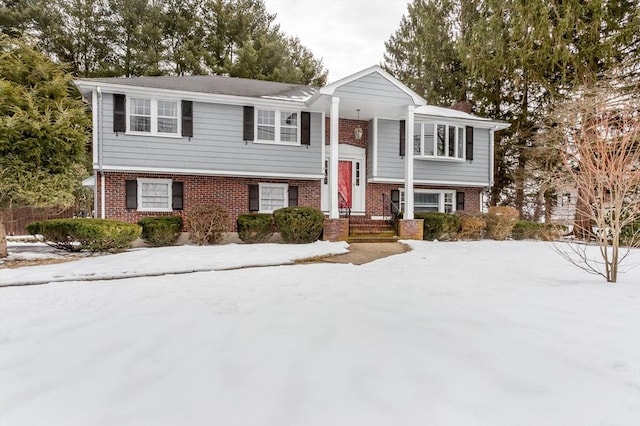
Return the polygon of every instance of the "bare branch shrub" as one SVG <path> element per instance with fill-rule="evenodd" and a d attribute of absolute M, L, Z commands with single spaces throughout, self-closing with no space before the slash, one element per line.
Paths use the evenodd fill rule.
<path fill-rule="evenodd" d="M 487 223 L 487 233 L 490 238 L 497 240 L 504 240 L 510 236 L 514 227 L 519 219 L 519 213 L 515 208 L 507 206 L 490 206 L 488 212 L 486 221 Z"/>
<path fill-rule="evenodd" d="M 225 209 L 215 204 L 206 204 L 195 206 L 185 212 L 185 227 L 189 235 L 190 241 L 197 245 L 216 244 L 222 241 L 224 232 L 227 228 L 229 221 L 229 214 Z"/>
<path fill-rule="evenodd" d="M 553 113 L 552 124 L 542 135 L 542 141 L 554 147 L 561 161 L 557 181 L 567 182 L 576 187 L 581 199 L 577 206 L 576 217 L 584 218 L 586 232 L 598 245 L 601 259 L 597 261 L 588 256 L 584 245 L 568 244 L 556 245 L 556 250 L 575 265 L 588 272 L 603 276 L 609 282 L 616 282 L 620 263 L 625 255 L 620 250 L 621 232 L 640 218 L 640 96 L 620 89 L 621 83 L 615 80 L 608 80 L 584 89 L 576 97 L 559 105 Z"/>

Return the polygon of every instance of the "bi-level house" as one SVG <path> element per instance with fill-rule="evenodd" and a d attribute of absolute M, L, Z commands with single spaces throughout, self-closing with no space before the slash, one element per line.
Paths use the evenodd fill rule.
<path fill-rule="evenodd" d="M 251 212 L 270 212 L 284 206 L 306 205 L 322 209 L 327 214 L 327 223 L 338 220 L 346 210 L 353 217 L 382 219 L 395 209 L 402 210 L 407 221 L 418 211 L 479 212 L 482 192 L 492 184 L 494 131 L 505 128 L 505 124 L 455 110 L 427 105 L 425 100 L 379 67 L 374 66 L 321 88 L 273 82 L 214 76 L 113 78 L 79 79 L 76 84 L 86 98 L 91 100 L 93 115 L 93 159 L 97 216 L 134 222 L 146 215 L 179 214 L 195 204 L 213 202 L 227 208 L 233 220 L 228 231 L 233 231 L 236 216 Z M 331 232 L 325 232 L 325 238 L 336 238 Z"/>

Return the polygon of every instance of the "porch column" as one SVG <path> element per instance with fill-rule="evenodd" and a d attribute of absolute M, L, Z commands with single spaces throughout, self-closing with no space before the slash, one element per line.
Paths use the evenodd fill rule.
<path fill-rule="evenodd" d="M 339 219 L 338 188 L 338 167 L 339 145 L 339 97 L 331 97 L 331 107 L 330 112 L 331 116 L 330 123 L 330 150 L 329 173 L 329 219 Z"/>
<path fill-rule="evenodd" d="M 413 150 L 414 116 L 415 105 L 408 105 L 407 108 L 405 123 L 405 177 L 404 200 L 404 219 L 410 220 L 414 219 L 414 154 Z"/>

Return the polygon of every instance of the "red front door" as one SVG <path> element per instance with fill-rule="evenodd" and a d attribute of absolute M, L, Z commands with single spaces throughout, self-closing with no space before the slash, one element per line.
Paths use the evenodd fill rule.
<path fill-rule="evenodd" d="M 339 174 L 338 178 L 339 208 L 352 208 L 352 161 L 339 161 L 338 174 Z"/>

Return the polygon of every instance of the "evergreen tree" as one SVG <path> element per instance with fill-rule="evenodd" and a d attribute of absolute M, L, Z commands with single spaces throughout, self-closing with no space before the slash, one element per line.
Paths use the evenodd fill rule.
<path fill-rule="evenodd" d="M 86 106 L 72 83 L 72 76 L 66 73 L 48 58 L 30 47 L 21 40 L 0 36 L 0 207 L 17 207 L 25 205 L 36 207 L 70 205 L 74 202 L 73 191 L 80 185 L 80 179 L 88 174 L 86 170 L 88 136 L 91 120 Z M 4 235 L 4 227 L 0 217 L 0 255 L 6 255 L 6 239 Z"/>

